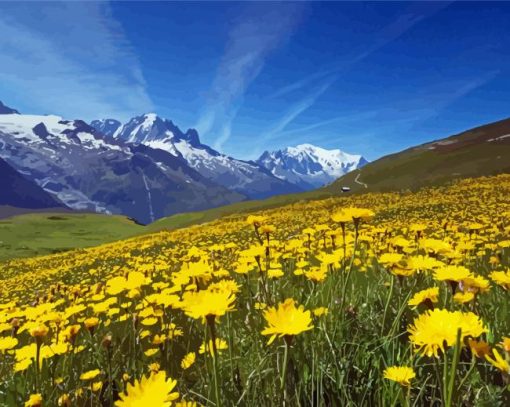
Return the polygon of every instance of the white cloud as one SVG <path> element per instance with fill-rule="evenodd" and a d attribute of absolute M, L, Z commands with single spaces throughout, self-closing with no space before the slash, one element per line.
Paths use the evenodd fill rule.
<path fill-rule="evenodd" d="M 97 2 L 56 3 L 0 5 L 0 88 L 0 100 L 5 92 L 17 95 L 18 100 L 24 100 L 26 105 L 38 111 L 29 113 L 54 113 L 70 118 L 80 118 L 88 120 L 100 117 L 114 117 L 123 119 L 143 111 L 153 110 L 153 105 L 148 95 L 140 64 L 120 25 L 114 18 L 109 4 Z M 4 100 L 8 105 L 10 100 Z"/>
<path fill-rule="evenodd" d="M 301 11 L 303 6 L 299 4 L 269 4 L 259 3 L 247 6 L 239 18 L 233 22 L 226 47 L 207 98 L 206 106 L 201 115 L 196 127 L 201 134 L 212 134 L 216 136 L 215 147 L 220 148 L 229 139 L 231 132 L 231 126 L 237 111 L 242 103 L 243 96 L 249 86 L 257 77 L 263 68 L 267 58 L 273 50 L 280 46 L 290 35 L 300 20 Z"/>

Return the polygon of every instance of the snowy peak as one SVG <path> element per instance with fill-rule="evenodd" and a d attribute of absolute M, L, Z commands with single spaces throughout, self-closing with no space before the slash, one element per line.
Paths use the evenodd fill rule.
<path fill-rule="evenodd" d="M 184 140 L 195 146 L 201 145 L 198 135 L 195 129 L 190 129 L 185 133 L 170 120 L 164 119 L 153 113 L 148 113 L 141 116 L 134 117 L 125 124 L 117 127 L 111 136 L 129 143 L 152 145 L 157 148 L 159 148 L 166 143 L 172 143 Z M 103 124 L 101 121 L 95 121 L 90 124 L 100 131 Z"/>
<path fill-rule="evenodd" d="M 272 152 L 265 151 L 257 161 L 261 165 L 268 169 L 274 175 L 279 178 L 295 184 L 306 189 L 312 189 L 322 186 L 351 171 L 361 167 L 368 162 L 365 158 L 360 155 L 355 155 L 346 153 L 338 149 L 329 150 L 309 144 L 301 144 L 294 147 L 290 147 Z"/>
<path fill-rule="evenodd" d="M 64 120 L 61 116 L 49 115 L 45 116 L 35 115 L 5 114 L 0 117 L 0 133 L 8 134 L 13 141 L 37 148 L 66 149 L 67 145 L 78 145 L 83 148 L 90 149 L 120 149 L 115 142 L 107 142 L 97 130 L 81 120 Z"/>
<path fill-rule="evenodd" d="M 0 101 L 0 114 L 18 114 L 20 113 L 16 110 L 9 107 L 5 105 Z"/>
<path fill-rule="evenodd" d="M 111 135 L 114 139 L 127 143 L 162 150 L 181 160 L 204 177 L 215 183 L 253 199 L 259 199 L 278 194 L 300 192 L 300 188 L 281 179 L 276 177 L 257 163 L 242 161 L 225 155 L 200 142 L 199 133 L 194 129 L 188 129 L 185 133 L 170 120 L 162 118 L 154 113 L 149 113 L 133 118 L 123 125 L 119 126 Z M 95 121 L 90 124 L 100 131 L 104 133 L 104 121 Z"/>

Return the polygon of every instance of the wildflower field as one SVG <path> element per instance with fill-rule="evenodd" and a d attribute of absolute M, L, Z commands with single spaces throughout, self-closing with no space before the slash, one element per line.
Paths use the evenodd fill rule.
<path fill-rule="evenodd" d="M 10 406 L 247 406 L 461 406 L 510 406 L 510 175 L 459 181 L 453 185 L 426 188 L 414 193 L 376 193 L 298 203 L 252 214 L 230 216 L 204 225 L 146 235 L 106 245 L 48 256 L 2 262 L 0 269 L 0 405 Z"/>

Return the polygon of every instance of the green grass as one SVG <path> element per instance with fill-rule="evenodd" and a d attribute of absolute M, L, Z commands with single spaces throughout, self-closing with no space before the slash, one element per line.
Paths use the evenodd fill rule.
<path fill-rule="evenodd" d="M 12 258 L 30 257 L 60 252 L 73 249 L 93 246 L 133 236 L 144 232 L 145 228 L 122 216 L 112 216 L 96 214 L 38 213 L 21 215 L 10 218 L 0 220 L 0 261 Z"/>
<path fill-rule="evenodd" d="M 163 218 L 147 226 L 147 231 L 152 232 L 162 230 L 166 230 L 186 227 L 197 224 L 201 224 L 232 215 L 276 208 L 287 205 L 299 202 L 326 198 L 332 195 L 329 191 L 323 190 L 317 190 L 313 191 L 286 195 L 279 195 L 263 200 L 246 201 L 197 212 L 183 213 Z"/>

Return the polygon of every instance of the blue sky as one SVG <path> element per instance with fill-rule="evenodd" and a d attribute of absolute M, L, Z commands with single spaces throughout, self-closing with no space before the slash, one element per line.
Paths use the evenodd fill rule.
<path fill-rule="evenodd" d="M 327 148 L 339 148 L 352 153 L 360 153 L 371 159 L 417 144 L 510 116 L 510 30 L 510 3 L 410 2 L 245 3 L 121 2 L 14 3 L 0 2 L 0 100 L 26 113 L 58 114 L 68 118 L 93 119 L 111 117 L 125 120 L 132 116 L 153 111 L 172 120 L 182 128 L 197 127 L 205 143 L 236 157 L 252 159 L 264 151 L 307 142 Z"/>

